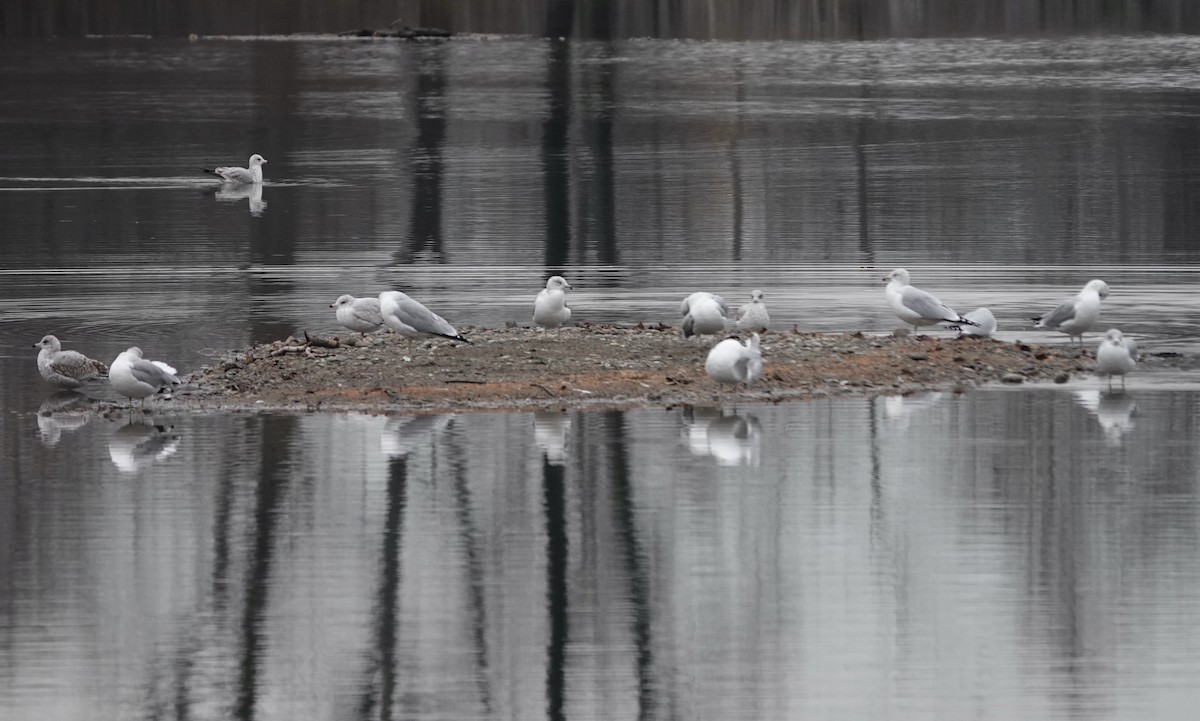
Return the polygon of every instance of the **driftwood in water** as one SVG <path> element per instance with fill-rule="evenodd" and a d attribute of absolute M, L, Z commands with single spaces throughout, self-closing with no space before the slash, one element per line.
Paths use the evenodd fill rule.
<path fill-rule="evenodd" d="M 385 29 L 360 29 L 346 30 L 336 34 L 341 37 L 373 37 L 407 39 L 430 38 L 444 38 L 452 36 L 452 32 L 441 28 L 411 27 L 405 24 L 402 19 L 395 20 Z"/>

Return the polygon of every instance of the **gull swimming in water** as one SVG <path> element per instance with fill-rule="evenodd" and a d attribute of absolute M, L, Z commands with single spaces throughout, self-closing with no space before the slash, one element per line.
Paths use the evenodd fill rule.
<path fill-rule="evenodd" d="M 144 408 L 144 399 L 162 389 L 182 382 L 176 375 L 175 369 L 163 362 L 144 360 L 142 350 L 135 346 L 119 354 L 110 366 L 109 375 L 111 386 L 121 394 L 133 399 L 140 399 Z"/>
<path fill-rule="evenodd" d="M 723 340 L 713 347 L 708 354 L 705 363 L 705 371 L 711 378 L 719 383 L 735 385 L 743 382 L 749 387 L 761 378 L 763 366 L 759 335 L 755 332 L 744 345 L 732 338 Z"/>
<path fill-rule="evenodd" d="M 1109 386 L 1111 390 L 1113 374 L 1121 376 L 1122 390 L 1125 386 L 1125 375 L 1135 369 L 1139 358 L 1136 342 L 1133 338 L 1124 336 L 1118 329 L 1110 329 L 1100 343 L 1096 355 L 1097 367 L 1102 372 L 1108 374 L 1109 380 Z"/>
<path fill-rule="evenodd" d="M 330 307 L 335 309 L 335 316 L 338 323 L 349 330 L 358 332 L 364 336 L 380 329 L 384 323 L 379 298 L 357 298 L 348 294 L 343 294 Z"/>
<path fill-rule="evenodd" d="M 1095 279 L 1088 282 L 1077 295 L 1064 301 L 1053 310 L 1039 317 L 1032 318 L 1036 321 L 1034 327 L 1060 331 L 1068 335 L 1070 340 L 1078 337 L 1082 346 L 1084 333 L 1092 329 L 1098 319 L 1101 308 L 1101 302 L 1109 293 L 1109 287 L 1103 280 Z"/>
<path fill-rule="evenodd" d="M 385 291 L 379 295 L 380 309 L 384 324 L 408 338 L 418 338 L 424 336 L 444 337 L 450 339 L 470 343 L 458 331 L 443 318 L 402 292 L 396 291 Z"/>
<path fill-rule="evenodd" d="M 86 381 L 102 378 L 108 374 L 109 368 L 103 362 L 93 359 L 73 350 L 62 351 L 59 339 L 53 335 L 46 335 L 32 347 L 40 348 L 37 358 L 37 367 L 42 377 L 50 384 L 63 389 L 76 389 Z"/>
<path fill-rule="evenodd" d="M 566 304 L 566 296 L 565 291 L 573 288 L 563 277 L 555 275 L 547 280 L 545 288 L 538 293 L 535 300 L 533 315 L 533 321 L 540 326 L 552 329 L 559 328 L 571 318 L 571 310 Z"/>
<path fill-rule="evenodd" d="M 223 182 L 231 184 L 261 184 L 263 180 L 262 165 L 269 162 L 257 153 L 249 157 L 248 168 L 230 166 L 218 167 L 212 170 L 201 168 L 202 171 L 220 177 Z"/>
<path fill-rule="evenodd" d="M 943 322 L 976 326 L 976 322 L 960 315 L 955 311 L 941 303 L 934 295 L 910 285 L 909 271 L 899 267 L 883 278 L 888 284 L 886 290 L 887 300 L 894 313 L 904 322 L 913 326 L 915 331 L 919 326 L 928 326 Z"/>
<path fill-rule="evenodd" d="M 737 319 L 736 329 L 741 332 L 763 332 L 769 329 L 770 319 L 764 301 L 763 291 L 756 289 L 751 292 L 751 300 L 739 308 L 736 315 Z"/>
<path fill-rule="evenodd" d="M 729 308 L 725 300 L 720 296 L 706 292 L 696 292 L 691 294 L 682 301 L 680 311 L 684 318 L 682 326 L 683 337 L 706 334 L 717 334 L 725 331 L 725 322 L 729 312 Z"/>
<path fill-rule="evenodd" d="M 959 333 L 959 337 L 968 336 L 985 338 L 990 337 L 994 334 L 997 328 L 997 322 L 989 308 L 981 307 L 964 315 L 963 317 L 974 322 L 976 326 L 950 326 L 957 329 Z"/>

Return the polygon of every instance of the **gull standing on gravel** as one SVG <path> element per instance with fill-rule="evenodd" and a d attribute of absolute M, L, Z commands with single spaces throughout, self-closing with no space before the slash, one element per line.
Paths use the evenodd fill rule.
<path fill-rule="evenodd" d="M 357 298 L 348 294 L 343 294 L 330 307 L 335 309 L 335 316 L 338 323 L 342 326 L 352 331 L 360 332 L 364 338 L 366 334 L 379 330 L 383 325 L 384 321 L 381 312 L 381 306 L 378 298 Z"/>
<path fill-rule="evenodd" d="M 248 168 L 230 166 L 218 167 L 211 170 L 202 167 L 201 171 L 220 177 L 224 183 L 235 184 L 261 184 L 263 180 L 262 165 L 269 162 L 257 153 L 249 157 Z"/>
<path fill-rule="evenodd" d="M 571 316 L 571 309 L 567 306 L 565 291 L 573 288 L 562 276 L 555 275 L 547 280 L 545 288 L 538 293 L 535 300 L 533 315 L 533 321 L 544 328 L 557 329 L 569 320 Z"/>
<path fill-rule="evenodd" d="M 1111 391 L 1113 375 L 1121 375 L 1122 390 L 1125 386 L 1125 375 L 1135 369 L 1139 358 L 1136 342 L 1133 338 L 1124 336 L 1118 329 L 1110 329 L 1100 343 L 1096 355 L 1097 367 L 1102 372 L 1108 374 L 1109 386 Z"/>
<path fill-rule="evenodd" d="M 741 306 L 737 312 L 737 330 L 741 332 L 764 332 L 769 329 L 770 319 L 764 301 L 763 291 L 756 289 L 751 292 L 751 298 L 750 302 Z"/>
<path fill-rule="evenodd" d="M 459 334 L 457 330 L 444 319 L 402 292 L 396 291 L 385 291 L 379 295 L 380 310 L 385 325 L 408 338 L 418 338 L 424 336 L 444 337 L 449 339 L 470 343 L 466 338 Z"/>
<path fill-rule="evenodd" d="M 986 338 L 991 337 L 997 329 L 997 322 L 989 308 L 981 307 L 962 316 L 978 325 L 972 326 L 958 326 L 959 337 L 968 336 Z"/>
<path fill-rule="evenodd" d="M 945 322 L 974 326 L 979 325 L 974 321 L 964 317 L 945 305 L 933 295 L 910 284 L 909 271 L 899 267 L 883 278 L 888 284 L 886 290 L 887 300 L 894 313 L 904 322 L 913 326 L 915 332 L 919 326 L 927 326 Z"/>
<path fill-rule="evenodd" d="M 1060 331 L 1068 335 L 1070 341 L 1077 336 L 1083 344 L 1083 334 L 1092 329 L 1098 319 L 1101 308 L 1101 302 L 1109 293 L 1109 287 L 1103 280 L 1095 279 L 1088 282 L 1077 295 L 1064 301 L 1053 310 L 1039 317 L 1032 318 L 1036 321 L 1034 327 Z"/>
<path fill-rule="evenodd" d="M 706 292 L 696 292 L 691 294 L 682 301 L 680 311 L 684 317 L 682 328 L 684 337 L 695 335 L 724 333 L 725 329 L 725 323 L 729 313 L 729 308 L 725 300 L 720 296 Z"/>
<path fill-rule="evenodd" d="M 133 399 L 141 399 L 144 409 L 144 399 L 162 389 L 181 383 L 174 368 L 161 361 L 149 361 L 144 359 L 142 350 L 135 346 L 119 354 L 110 366 L 109 375 L 111 386 L 121 394 Z"/>
<path fill-rule="evenodd" d="M 37 367 L 42 377 L 50 384 L 62 389 L 75 389 L 88 380 L 99 379 L 108 374 L 109 368 L 103 362 L 93 359 L 73 350 L 62 351 L 59 339 L 53 335 L 46 335 L 32 347 L 40 348 L 37 358 Z"/>
<path fill-rule="evenodd" d="M 716 382 L 736 385 L 743 382 L 749 387 L 761 378 L 763 366 L 759 335 L 755 332 L 744 345 L 732 338 L 725 339 L 714 346 L 707 355 L 705 366 L 706 373 Z"/>

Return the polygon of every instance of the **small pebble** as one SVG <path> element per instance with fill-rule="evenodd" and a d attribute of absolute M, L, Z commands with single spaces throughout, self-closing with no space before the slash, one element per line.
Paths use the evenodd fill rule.
<path fill-rule="evenodd" d="M 1000 380 L 1005 383 L 1014 384 L 1021 384 L 1026 380 L 1025 376 L 1019 373 L 1008 373 L 1003 375 Z"/>

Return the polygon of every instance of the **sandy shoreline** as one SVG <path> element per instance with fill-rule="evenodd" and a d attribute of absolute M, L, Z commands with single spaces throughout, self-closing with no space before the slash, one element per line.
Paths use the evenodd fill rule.
<path fill-rule="evenodd" d="M 676 327 L 658 326 L 585 325 L 550 331 L 521 327 L 464 329 L 472 345 L 438 339 L 411 341 L 391 333 L 376 334 L 361 342 L 355 334 L 342 334 L 331 348 L 293 338 L 232 352 L 193 373 L 171 399 L 156 400 L 161 406 L 199 410 L 409 412 L 661 407 L 739 402 L 776 402 L 846 395 L 904 394 L 920 390 L 963 390 L 989 382 L 1064 382 L 1072 376 L 1092 373 L 1094 361 L 1090 349 L 951 337 L 773 332 L 763 335 L 764 380 L 750 389 L 721 387 L 703 373 L 704 357 L 720 337 L 683 339 Z"/>

